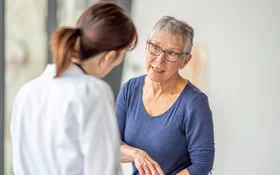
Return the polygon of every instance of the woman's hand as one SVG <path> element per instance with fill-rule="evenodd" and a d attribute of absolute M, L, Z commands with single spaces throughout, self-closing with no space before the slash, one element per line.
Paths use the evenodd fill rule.
<path fill-rule="evenodd" d="M 145 152 L 145 151 L 138 149 L 136 150 L 135 150 L 132 156 L 134 160 L 135 165 L 140 174 L 141 175 L 164 175 L 164 173 L 161 168 L 159 164 L 151 158 L 152 157 Z"/>

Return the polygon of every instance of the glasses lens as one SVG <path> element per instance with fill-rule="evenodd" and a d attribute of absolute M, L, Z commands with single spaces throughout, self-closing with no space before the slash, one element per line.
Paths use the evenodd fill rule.
<path fill-rule="evenodd" d="M 152 43 L 149 43 L 149 48 L 148 46 L 149 52 L 153 55 L 158 56 L 161 52 L 161 48 L 158 46 Z"/>
<path fill-rule="evenodd" d="M 180 54 L 174 51 L 170 50 L 163 51 L 161 47 L 157 45 L 150 42 L 148 45 L 148 49 L 149 53 L 155 56 L 157 56 L 161 54 L 163 52 L 164 52 L 165 58 L 168 61 L 173 63 L 177 61 L 179 59 L 180 55 Z"/>
<path fill-rule="evenodd" d="M 176 60 L 178 59 L 180 55 L 178 53 L 171 51 L 166 51 L 165 56 L 166 56 L 166 60 L 167 59 L 172 62 L 178 61 Z"/>

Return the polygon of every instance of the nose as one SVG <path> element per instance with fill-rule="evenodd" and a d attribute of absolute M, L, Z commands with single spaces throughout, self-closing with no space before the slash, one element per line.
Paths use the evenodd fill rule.
<path fill-rule="evenodd" d="M 160 55 L 157 56 L 156 59 L 158 62 L 165 62 L 165 52 L 161 52 Z"/>

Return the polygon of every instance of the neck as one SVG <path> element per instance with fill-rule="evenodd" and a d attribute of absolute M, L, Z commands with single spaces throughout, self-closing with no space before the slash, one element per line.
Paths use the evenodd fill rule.
<path fill-rule="evenodd" d="M 84 61 L 80 61 L 80 59 L 72 58 L 72 62 L 78 66 L 82 69 L 84 73 L 100 78 L 101 78 L 105 75 L 103 75 L 103 70 L 100 69 L 99 60 L 102 59 L 103 54 L 98 54 L 98 55 L 88 59 Z"/>
<path fill-rule="evenodd" d="M 87 73 L 82 66 L 78 63 L 73 62 L 73 64 L 74 64 L 80 68 L 86 75 Z"/>
<path fill-rule="evenodd" d="M 172 95 L 178 92 L 179 83 L 182 81 L 182 77 L 179 75 L 177 75 L 177 76 L 173 78 L 163 82 L 156 82 L 151 80 L 146 76 L 145 84 L 146 84 L 150 92 L 151 93 L 156 97 L 158 97 L 162 95 Z"/>
<path fill-rule="evenodd" d="M 87 72 L 87 74 L 100 78 L 104 77 L 103 76 L 103 72 L 99 69 L 99 65 L 95 62 L 91 62 L 90 64 L 86 63 L 84 63 L 81 65 L 82 69 L 84 69 L 85 72 Z M 93 61 L 92 59 L 91 61 Z"/>

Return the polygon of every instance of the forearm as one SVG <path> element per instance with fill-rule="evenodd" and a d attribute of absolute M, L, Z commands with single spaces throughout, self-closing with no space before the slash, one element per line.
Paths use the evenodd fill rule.
<path fill-rule="evenodd" d="M 123 146 L 122 144 L 120 148 L 121 156 L 121 162 L 123 163 L 127 163 L 134 162 L 134 155 L 137 153 L 138 149 L 134 147 L 128 146 L 130 145 L 123 144 Z"/>
<path fill-rule="evenodd" d="M 140 149 L 134 147 L 128 146 L 130 145 L 123 144 L 120 149 L 121 155 L 121 162 L 123 163 L 134 162 L 136 167 L 139 172 L 140 175 L 143 174 L 148 174 L 146 173 L 153 174 L 164 175 L 164 173 L 160 166 L 157 162 L 153 160 L 151 156 L 149 155 L 144 151 Z"/>
<path fill-rule="evenodd" d="M 187 169 L 185 169 L 176 174 L 177 175 L 190 175 L 190 174 Z"/>

